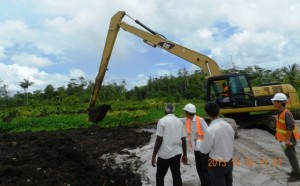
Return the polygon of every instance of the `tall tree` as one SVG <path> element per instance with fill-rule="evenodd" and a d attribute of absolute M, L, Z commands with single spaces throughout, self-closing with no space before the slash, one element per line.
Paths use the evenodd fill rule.
<path fill-rule="evenodd" d="M 33 86 L 34 82 L 30 82 L 28 77 L 26 80 L 24 77 L 24 81 L 19 84 L 24 90 L 24 94 L 25 96 L 23 97 L 26 97 L 26 105 L 28 105 L 28 89 L 32 84 Z"/>
<path fill-rule="evenodd" d="M 66 90 L 69 95 L 73 95 L 78 97 L 78 99 L 79 97 L 82 103 L 84 99 L 84 95 L 85 89 L 83 89 L 87 86 L 87 82 L 84 77 L 81 76 L 76 79 L 74 78 L 70 79 L 70 81 L 67 86 L 67 89 Z"/>
<path fill-rule="evenodd" d="M 0 86 L 0 101 L 2 102 L 1 98 L 2 99 L 3 97 L 3 102 L 4 108 L 6 108 L 8 104 L 8 98 L 9 98 L 7 89 L 8 85 L 7 85 L 3 84 L 5 85 Z M 0 82 L 1 84 L 1 79 Z"/>
<path fill-rule="evenodd" d="M 49 84 L 49 86 L 48 84 L 44 90 L 44 98 L 49 100 L 55 98 L 55 89 L 53 85 Z"/>
<path fill-rule="evenodd" d="M 297 64 L 293 64 L 290 66 L 289 64 L 288 67 L 284 67 L 282 70 L 283 74 L 284 72 L 285 77 L 285 81 L 288 82 L 295 87 L 295 82 L 299 76 L 300 72 L 300 66 Z"/>

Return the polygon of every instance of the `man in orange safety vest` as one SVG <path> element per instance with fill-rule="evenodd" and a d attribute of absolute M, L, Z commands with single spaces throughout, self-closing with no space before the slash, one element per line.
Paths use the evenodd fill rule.
<path fill-rule="evenodd" d="M 206 129 L 208 126 L 205 120 L 202 118 L 196 115 L 196 106 L 190 103 L 183 108 L 186 117 L 182 118 L 181 119 L 183 123 L 184 123 L 186 127 L 187 141 L 187 146 L 189 150 L 193 150 L 194 152 L 195 159 L 196 165 L 196 169 L 201 182 L 201 186 L 208 186 L 211 184 L 210 183 L 208 175 L 208 154 L 204 154 L 200 152 L 199 147 L 200 149 L 200 141 L 202 141 L 205 133 Z"/>
<path fill-rule="evenodd" d="M 225 82 L 223 82 L 222 85 L 223 89 L 222 96 L 222 102 L 226 103 L 229 102 L 230 102 L 229 95 L 229 89 Z"/>
<path fill-rule="evenodd" d="M 299 136 L 297 125 L 296 127 L 295 121 L 292 114 L 285 106 L 288 99 L 286 95 L 282 93 L 278 93 L 271 99 L 273 103 L 275 108 L 277 108 L 279 112 L 278 113 L 276 120 L 276 133 L 275 137 L 281 144 L 283 148 L 284 152 L 290 163 L 292 168 L 291 172 L 286 174 L 290 175 L 289 181 L 300 180 L 300 172 L 299 165 L 296 153 L 295 147 L 297 144 L 297 140 L 300 139 L 300 134 Z"/>

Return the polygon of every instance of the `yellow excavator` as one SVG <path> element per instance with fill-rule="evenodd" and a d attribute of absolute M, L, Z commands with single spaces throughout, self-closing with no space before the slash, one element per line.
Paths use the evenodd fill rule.
<path fill-rule="evenodd" d="M 111 19 L 99 70 L 92 93 L 88 109 L 89 120 L 93 122 L 101 121 L 105 116 L 110 107 L 109 105 L 102 105 L 98 107 L 95 107 L 96 102 L 107 68 L 114 45 L 120 28 L 142 39 L 147 44 L 153 47 L 158 47 L 200 67 L 207 74 L 206 93 L 206 101 L 214 101 L 220 105 L 220 113 L 227 117 L 234 119 L 240 123 L 250 118 L 253 112 L 254 113 L 262 113 L 276 111 L 270 99 L 277 93 L 280 92 L 286 94 L 289 100 L 286 106 L 291 110 L 298 110 L 300 105 L 298 95 L 295 89 L 292 85 L 288 84 L 271 83 L 262 85 L 257 87 L 252 87 L 246 76 L 242 74 L 223 74 L 218 64 L 212 59 L 207 56 L 194 51 L 168 40 L 162 35 L 152 30 L 138 20 L 132 20 L 145 29 L 145 30 L 137 28 L 122 21 L 123 17 L 126 15 L 130 18 L 124 11 L 118 11 Z M 256 114 L 252 119 L 257 118 L 261 119 L 258 114 Z M 224 92 L 224 85 L 228 89 Z"/>

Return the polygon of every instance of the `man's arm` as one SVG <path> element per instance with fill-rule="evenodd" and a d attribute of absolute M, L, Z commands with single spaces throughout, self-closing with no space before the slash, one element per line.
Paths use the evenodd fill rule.
<path fill-rule="evenodd" d="M 294 126 L 294 121 L 292 116 L 291 113 L 287 112 L 285 116 L 287 133 L 286 141 L 285 142 L 286 146 L 292 145 L 291 139 L 293 134 Z"/>
<path fill-rule="evenodd" d="M 210 131 L 206 131 L 206 133 L 205 133 L 203 141 L 201 143 L 200 148 L 200 152 L 205 154 L 209 153 L 212 147 L 213 143 L 213 139 L 210 133 L 208 132 Z"/>
<path fill-rule="evenodd" d="M 288 146 L 292 145 L 291 138 L 293 134 L 293 131 L 289 131 L 288 129 L 287 133 L 286 142 L 285 140 L 285 145 Z"/>
<path fill-rule="evenodd" d="M 183 164 L 187 165 L 188 160 L 187 155 L 187 148 L 186 141 L 186 137 L 183 137 L 181 138 L 182 142 L 182 148 L 183 152 L 182 159 Z"/>
<path fill-rule="evenodd" d="M 163 137 L 159 136 L 157 136 L 154 147 L 152 158 L 152 166 L 155 167 L 156 163 L 156 156 L 161 146 L 163 141 Z"/>

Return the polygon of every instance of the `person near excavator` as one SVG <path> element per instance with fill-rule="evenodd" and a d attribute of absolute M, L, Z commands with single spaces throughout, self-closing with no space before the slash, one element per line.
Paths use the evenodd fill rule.
<path fill-rule="evenodd" d="M 199 141 L 203 140 L 203 138 L 205 131 L 208 126 L 205 120 L 202 118 L 196 115 L 196 106 L 188 102 L 183 109 L 185 113 L 185 117 L 181 119 L 183 123 L 184 123 L 186 127 L 187 139 L 187 148 L 194 151 L 195 160 L 196 164 L 196 169 L 202 186 L 209 186 L 210 184 L 208 176 L 208 154 L 204 154 L 199 151 L 199 144 L 198 146 Z"/>
<path fill-rule="evenodd" d="M 224 81 L 222 84 L 223 89 L 222 96 L 224 97 L 228 97 L 229 95 L 228 94 L 229 90 L 228 87 Z"/>
<path fill-rule="evenodd" d="M 158 121 L 156 134 L 157 136 L 154 147 L 152 158 L 152 166 L 155 167 L 156 165 L 156 155 L 158 155 L 157 161 L 156 184 L 158 186 L 164 186 L 164 178 L 170 166 L 173 180 L 173 186 L 182 186 L 182 182 L 180 168 L 180 160 L 182 155 L 182 160 L 183 164 L 187 164 L 188 159 L 187 158 L 186 135 L 185 129 L 183 124 L 182 124 L 181 120 L 174 115 L 175 107 L 171 104 L 166 104 L 165 109 L 165 116 Z"/>
<path fill-rule="evenodd" d="M 274 95 L 274 96 L 271 100 L 273 103 L 274 107 L 278 110 L 278 114 L 276 120 L 276 130 L 275 139 L 279 141 L 280 142 L 285 154 L 289 161 L 292 168 L 292 172 L 286 173 L 291 177 L 287 180 L 289 181 L 300 180 L 300 173 L 299 164 L 296 153 L 295 147 L 297 144 L 297 140 L 300 139 L 300 135 L 294 119 L 292 114 L 285 106 L 288 100 L 287 96 L 282 93 L 278 93 Z"/>
<path fill-rule="evenodd" d="M 222 94 L 222 102 L 226 103 L 229 102 L 230 102 L 229 95 L 229 89 L 225 82 L 223 82 L 222 85 L 223 89 Z"/>
<path fill-rule="evenodd" d="M 199 147 L 201 153 L 209 153 L 208 166 L 208 173 L 211 185 L 212 186 L 232 186 L 233 182 L 233 178 L 232 174 L 233 168 L 233 160 L 232 162 L 234 143 L 234 131 L 231 125 L 224 120 L 219 117 L 219 107 L 217 103 L 213 102 L 208 102 L 205 106 L 205 111 L 211 121 L 208 127 L 204 136 L 204 139 L 200 142 Z"/>

